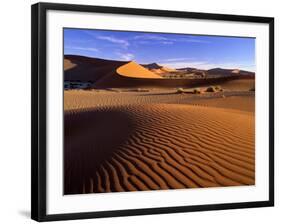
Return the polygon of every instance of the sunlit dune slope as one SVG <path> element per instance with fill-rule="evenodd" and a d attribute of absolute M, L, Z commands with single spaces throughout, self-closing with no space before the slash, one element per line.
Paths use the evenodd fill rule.
<path fill-rule="evenodd" d="M 162 79 L 162 77 L 152 72 L 151 72 L 142 66 L 133 61 L 119 67 L 116 71 L 119 75 L 132 78 L 136 78 L 151 79 Z"/>
<path fill-rule="evenodd" d="M 84 111 L 78 110 L 65 112 L 65 193 L 70 194 L 100 192 L 115 192 L 145 190 L 190 188 L 225 186 L 250 185 L 255 183 L 254 123 L 254 116 L 250 113 L 238 113 L 234 111 L 225 109 L 187 105 L 165 104 L 155 104 L 153 105 L 127 105 L 99 107 Z"/>

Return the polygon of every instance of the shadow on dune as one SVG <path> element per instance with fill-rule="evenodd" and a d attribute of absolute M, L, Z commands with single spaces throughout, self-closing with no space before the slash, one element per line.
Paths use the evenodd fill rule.
<path fill-rule="evenodd" d="M 97 176 L 95 175 L 103 162 L 111 158 L 112 155 L 117 151 L 119 146 L 126 141 L 133 128 L 133 123 L 128 116 L 117 109 L 106 110 L 99 109 L 101 110 L 95 110 L 83 112 L 66 113 L 64 116 L 64 194 L 72 194 L 89 193 L 96 190 L 96 186 L 95 186 Z"/>
<path fill-rule="evenodd" d="M 119 67 L 127 63 L 128 62 L 117 61 L 98 59 L 94 58 L 90 58 L 82 56 L 70 55 L 68 55 L 64 57 L 65 59 L 64 64 L 65 62 L 64 75 L 64 80 L 71 81 L 93 82 L 93 83 L 100 79 L 104 77 L 109 73 L 116 70 Z M 71 65 L 72 63 L 73 67 L 67 68 L 66 67 L 67 60 Z"/>

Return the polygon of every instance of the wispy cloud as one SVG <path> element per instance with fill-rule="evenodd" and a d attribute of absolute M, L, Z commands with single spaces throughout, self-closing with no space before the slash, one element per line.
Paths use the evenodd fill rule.
<path fill-rule="evenodd" d="M 135 56 L 133 55 L 135 54 L 130 53 L 126 53 L 116 52 L 116 53 L 120 58 L 122 60 L 129 61 L 133 60 Z"/>
<path fill-rule="evenodd" d="M 133 37 L 134 40 L 139 42 L 136 43 L 143 44 L 154 44 L 154 43 L 166 45 L 170 45 L 174 43 L 171 39 L 165 37 L 160 35 L 146 34 L 142 34 L 144 35 L 138 35 Z"/>
<path fill-rule="evenodd" d="M 183 42 L 194 43 L 198 43 L 207 44 L 212 42 L 206 40 L 196 39 L 196 37 L 192 38 L 180 38 L 176 40 L 179 42 Z"/>
<path fill-rule="evenodd" d="M 142 34 L 144 35 L 140 35 L 134 36 L 133 40 L 134 39 L 137 40 L 141 39 L 142 40 L 157 40 L 161 41 L 165 40 L 169 40 L 168 38 L 158 35 L 146 34 Z"/>
<path fill-rule="evenodd" d="M 175 43 L 172 41 L 162 41 L 159 43 L 166 45 L 170 45 Z"/>
<path fill-rule="evenodd" d="M 159 62 L 159 63 L 164 62 L 162 63 L 169 62 L 177 62 L 189 60 L 193 60 L 193 58 L 183 57 L 179 58 L 172 58 L 164 59 L 160 61 Z"/>
<path fill-rule="evenodd" d="M 135 44 L 150 45 L 156 44 L 171 45 L 175 43 L 172 41 L 158 41 L 152 40 L 154 41 L 150 40 L 138 40 L 140 41 L 135 42 Z"/>
<path fill-rule="evenodd" d="M 99 50 L 99 49 L 91 47 L 80 47 L 70 46 L 66 46 L 66 49 L 78 50 L 89 51 L 98 52 Z"/>
<path fill-rule="evenodd" d="M 158 35 L 154 34 L 145 34 L 141 35 L 138 35 L 133 37 L 134 40 L 139 40 L 139 42 L 137 43 L 144 44 L 150 44 L 154 43 L 170 45 L 172 44 L 181 42 L 181 43 L 185 42 L 186 43 L 199 43 L 206 44 L 210 43 L 210 41 L 204 40 L 199 39 L 195 37 L 174 38 L 168 38 L 170 37 L 161 36 L 159 33 Z"/>
<path fill-rule="evenodd" d="M 97 39 L 108 41 L 112 43 L 118 44 L 122 47 L 128 48 L 127 47 L 130 45 L 128 41 L 123 39 L 118 38 L 111 36 L 98 36 Z"/>

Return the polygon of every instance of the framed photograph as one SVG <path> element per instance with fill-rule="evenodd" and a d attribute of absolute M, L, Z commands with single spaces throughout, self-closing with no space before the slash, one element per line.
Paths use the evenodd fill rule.
<path fill-rule="evenodd" d="M 45 3 L 39 3 L 32 6 L 32 220 L 45 221 L 182 212 L 274 206 L 274 18 L 143 9 Z"/>

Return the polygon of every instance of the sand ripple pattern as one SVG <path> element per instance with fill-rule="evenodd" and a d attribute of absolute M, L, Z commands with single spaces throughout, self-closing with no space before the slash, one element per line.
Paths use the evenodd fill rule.
<path fill-rule="evenodd" d="M 147 190 L 172 189 L 227 186 L 250 185 L 255 184 L 255 164 L 254 117 L 252 113 L 238 113 L 232 110 L 192 105 L 162 104 L 145 104 L 141 105 L 104 106 L 85 110 L 71 110 L 65 112 L 65 162 L 64 166 L 65 181 L 64 188 L 65 194 L 116 192 Z"/>

